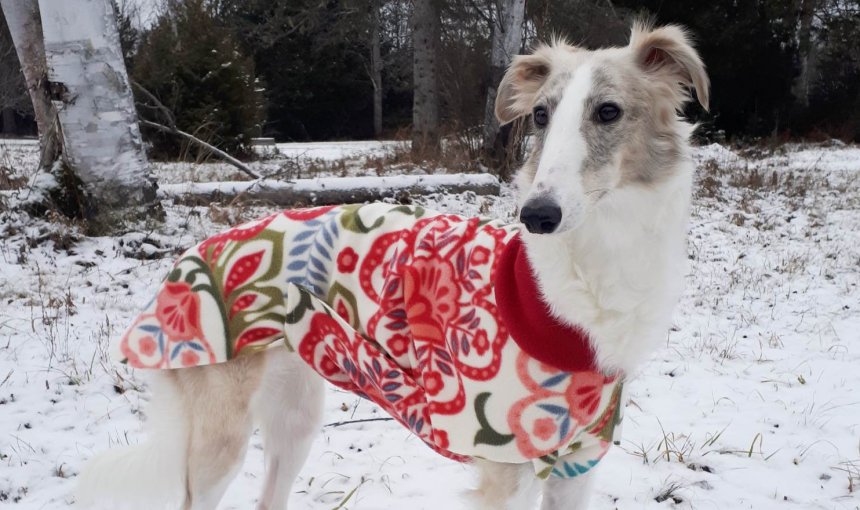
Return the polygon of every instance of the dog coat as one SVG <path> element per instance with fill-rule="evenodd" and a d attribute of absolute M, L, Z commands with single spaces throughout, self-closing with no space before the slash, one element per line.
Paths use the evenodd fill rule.
<path fill-rule="evenodd" d="M 375 402 L 437 452 L 461 462 L 476 458 L 509 463 L 533 462 L 538 477 L 574 477 L 593 468 L 608 450 L 621 417 L 621 375 L 599 373 L 585 332 L 556 320 L 543 300 L 516 227 L 492 221 L 436 213 L 417 207 L 374 204 L 289 210 L 219 233 L 185 252 L 174 265 L 157 294 L 116 345 L 115 356 L 134 367 L 167 369 L 212 364 L 267 348 L 281 340 L 329 382 Z"/>

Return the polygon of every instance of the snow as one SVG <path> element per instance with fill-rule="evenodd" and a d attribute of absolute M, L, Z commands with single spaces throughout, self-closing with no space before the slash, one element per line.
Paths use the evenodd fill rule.
<path fill-rule="evenodd" d="M 399 191 L 417 188 L 428 190 L 454 186 L 485 186 L 498 188 L 499 184 L 497 177 L 489 174 L 464 174 L 458 174 L 338 177 L 325 177 L 309 179 L 299 179 L 289 182 L 268 180 L 254 181 L 225 181 L 198 183 L 192 182 L 162 185 L 159 190 L 165 197 L 190 193 L 197 194 L 208 194 L 217 193 L 233 195 L 255 189 L 263 189 L 267 191 L 301 193 L 311 196 L 322 191 L 379 190 Z"/>
<path fill-rule="evenodd" d="M 696 149 L 698 183 L 690 231 L 690 272 L 685 293 L 665 344 L 629 385 L 630 403 L 627 407 L 622 441 L 602 462 L 592 509 L 856 509 L 860 504 L 855 486 L 860 480 L 860 247 L 860 147 L 788 146 L 771 151 L 731 150 L 713 145 Z M 223 227 L 216 209 L 175 205 L 166 200 L 165 224 L 145 224 L 121 237 L 82 238 L 71 225 L 0 212 L 0 504 L 25 510 L 71 506 L 74 478 L 88 458 L 112 445 L 137 441 L 147 394 L 144 373 L 112 365 L 106 358 L 107 346 L 146 303 L 178 252 Z M 355 490 L 342 509 L 469 509 L 464 492 L 476 483 L 470 468 L 439 457 L 393 422 L 373 422 L 323 428 L 293 489 L 292 508 L 331 510 Z M 467 215 L 486 214 L 511 220 L 514 209 L 512 189 L 503 184 L 501 197 L 437 194 L 415 200 L 428 207 Z M 262 451 L 255 435 L 245 463 L 220 509 L 252 509 L 262 482 Z M 381 416 L 372 404 L 330 387 L 324 423 Z M 35 162 L 35 145 L 0 143 L 0 161 Z M 317 155 L 350 150 L 339 144 L 313 144 Z M 308 143 L 280 149 L 287 154 L 306 154 Z M 247 219 L 266 213 L 265 207 L 236 212 Z M 671 487 L 673 493 L 662 503 L 654 499 Z M 164 163 L 157 175 L 167 175 L 173 167 Z M 218 176 L 204 168 L 199 175 Z"/>
<path fill-rule="evenodd" d="M 350 157 L 365 156 L 381 156 L 392 151 L 408 147 L 408 143 L 401 141 L 348 141 L 344 142 L 319 142 L 297 143 L 283 143 L 277 144 L 278 151 L 287 158 L 333 160 L 337 160 Z"/>

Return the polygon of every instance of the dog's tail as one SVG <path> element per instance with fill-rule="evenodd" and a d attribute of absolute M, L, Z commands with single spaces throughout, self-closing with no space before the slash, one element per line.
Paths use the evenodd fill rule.
<path fill-rule="evenodd" d="M 76 495 L 77 507 L 91 509 L 145 509 L 182 508 L 186 498 L 187 453 L 190 429 L 190 417 L 178 388 L 169 371 L 154 371 L 151 378 L 152 400 L 147 408 L 147 442 L 123 448 L 111 450 L 92 459 L 79 477 Z"/>

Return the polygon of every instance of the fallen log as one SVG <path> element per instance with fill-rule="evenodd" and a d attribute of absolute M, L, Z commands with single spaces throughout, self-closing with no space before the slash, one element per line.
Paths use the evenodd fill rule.
<path fill-rule="evenodd" d="M 238 198 L 266 202 L 281 206 L 325 205 L 368 202 L 391 198 L 401 200 L 412 195 L 425 195 L 435 193 L 462 193 L 471 191 L 477 195 L 499 195 L 500 183 L 495 176 L 488 174 L 441 174 L 437 175 L 410 175 L 375 177 L 361 177 L 300 179 L 289 182 L 269 180 L 168 184 L 159 185 L 159 193 L 162 198 L 169 198 L 192 203 L 209 203 L 219 201 L 231 201 Z"/>

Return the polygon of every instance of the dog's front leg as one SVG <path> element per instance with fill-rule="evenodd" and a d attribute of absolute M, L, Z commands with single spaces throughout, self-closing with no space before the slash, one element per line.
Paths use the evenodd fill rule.
<path fill-rule="evenodd" d="M 479 486 L 471 492 L 472 507 L 481 510 L 531 510 L 535 506 L 538 486 L 535 482 L 534 468 L 531 463 L 517 464 L 497 463 L 476 459 L 474 464 L 478 469 L 480 479 Z"/>
<path fill-rule="evenodd" d="M 543 484 L 543 496 L 541 510 L 587 510 L 595 478 L 595 470 L 600 467 L 599 463 L 589 470 L 570 478 L 565 478 L 550 476 Z M 600 458 L 604 451 L 599 447 L 589 447 L 579 451 L 574 455 L 576 459 Z M 574 462 L 571 458 L 566 459 L 562 458 L 563 461 Z"/>
<path fill-rule="evenodd" d="M 541 510 L 587 510 L 590 497 L 593 486 L 594 476 L 591 471 L 573 478 L 562 478 L 552 477 L 546 480 L 543 485 L 543 501 L 541 506 Z"/>
<path fill-rule="evenodd" d="M 571 478 L 562 478 L 552 477 L 546 480 L 543 485 L 543 501 L 541 506 L 541 510 L 583 510 L 587 509 L 593 485 L 594 475 L 590 472 Z"/>

